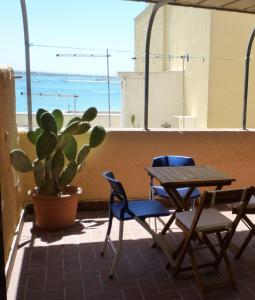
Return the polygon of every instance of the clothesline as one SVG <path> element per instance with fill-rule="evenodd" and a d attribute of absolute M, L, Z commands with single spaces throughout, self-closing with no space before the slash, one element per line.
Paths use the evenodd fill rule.
<path fill-rule="evenodd" d="M 204 62 L 209 59 L 208 57 L 204 56 L 195 56 L 188 54 L 178 55 L 174 55 L 170 54 L 164 55 L 155 53 L 151 53 L 150 55 L 150 59 L 180 59 L 184 60 L 188 62 L 191 60 L 202 60 L 202 62 Z M 59 49 L 81 50 L 88 51 L 103 51 L 106 49 L 98 48 L 87 48 L 83 47 L 67 46 L 58 45 L 30 43 L 29 46 L 32 47 L 56 48 Z M 234 61 L 239 62 L 243 62 L 247 60 L 246 56 L 238 58 L 228 57 L 223 57 L 219 56 L 215 57 L 211 56 L 210 60 Z M 67 54 L 65 55 L 73 56 L 86 57 L 84 56 L 91 57 L 96 57 L 100 55 L 94 54 L 84 54 L 80 53 L 80 54 Z M 113 49 L 109 49 L 109 52 L 129 53 L 133 53 L 133 51 L 129 50 Z M 138 60 L 145 59 L 145 57 L 143 56 L 136 56 L 131 58 L 134 60 Z M 251 54 L 250 59 L 250 61 L 253 57 Z"/>
<path fill-rule="evenodd" d="M 207 58 L 209 57 L 201 56 L 193 56 L 188 54 L 182 55 L 170 55 L 172 54 L 167 55 L 155 54 L 150 54 L 150 59 L 170 59 L 168 60 L 174 59 L 178 59 L 183 60 L 188 62 L 191 60 L 197 59 L 198 60 L 202 60 L 202 62 L 204 62 L 209 59 Z M 218 57 L 211 56 L 210 59 L 211 60 L 221 60 L 226 61 L 243 62 L 247 60 L 247 57 L 236 58 L 226 57 L 222 57 L 218 56 Z M 146 58 L 143 56 L 136 56 L 138 57 L 134 57 L 131 59 L 138 60 L 143 60 Z M 249 58 L 250 58 L 251 61 L 253 58 L 252 54 Z"/>

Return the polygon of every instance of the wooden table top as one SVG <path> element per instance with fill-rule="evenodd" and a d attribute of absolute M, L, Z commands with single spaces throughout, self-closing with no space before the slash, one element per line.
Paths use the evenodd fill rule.
<path fill-rule="evenodd" d="M 164 186 L 173 186 L 178 187 L 193 186 L 197 187 L 204 186 L 230 185 L 235 179 L 209 166 L 180 166 L 176 167 L 146 167 L 146 169 L 151 176 L 155 178 Z"/>

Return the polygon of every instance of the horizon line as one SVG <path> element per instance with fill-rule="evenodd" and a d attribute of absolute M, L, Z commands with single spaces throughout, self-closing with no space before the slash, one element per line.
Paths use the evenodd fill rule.
<path fill-rule="evenodd" d="M 49 71 L 31 71 L 31 74 L 35 73 L 40 74 L 58 75 L 70 75 L 87 76 L 95 76 L 106 77 L 107 79 L 107 75 L 103 74 L 90 74 L 72 73 L 53 72 Z M 26 71 L 24 70 L 14 70 L 15 73 L 26 73 Z M 118 77 L 118 75 L 109 75 L 109 77 Z"/>

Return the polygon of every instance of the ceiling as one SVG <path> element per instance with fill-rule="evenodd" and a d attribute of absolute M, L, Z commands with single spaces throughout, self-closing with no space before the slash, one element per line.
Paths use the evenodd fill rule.
<path fill-rule="evenodd" d="M 255 13 L 255 0 L 169 0 L 167 4 L 175 5 L 193 7 L 200 8 L 215 9 L 219 10 L 232 11 L 246 13 Z M 128 0 L 131 1 L 137 1 L 151 3 L 156 3 L 160 0 Z"/>

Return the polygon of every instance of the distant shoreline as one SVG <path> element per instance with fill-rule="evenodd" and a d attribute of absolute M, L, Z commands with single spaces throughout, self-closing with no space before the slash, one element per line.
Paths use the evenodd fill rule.
<path fill-rule="evenodd" d="M 44 75 L 47 76 L 53 75 L 54 76 L 75 76 L 90 77 L 107 78 L 107 76 L 105 75 L 86 74 L 70 73 L 63 73 L 53 72 L 35 71 L 31 71 L 31 75 L 40 76 Z M 15 74 L 24 74 L 27 72 L 25 71 L 17 70 L 16 69 Z M 110 75 L 109 78 L 118 78 L 120 77 L 116 76 Z"/>
<path fill-rule="evenodd" d="M 31 76 L 32 98 L 32 111 L 36 112 L 41 107 L 50 111 L 57 107 L 63 111 L 83 111 L 91 106 L 95 106 L 98 111 L 108 111 L 109 104 L 112 111 L 121 111 L 121 81 L 116 77 L 110 77 L 109 79 L 110 87 L 108 96 L 108 78 L 105 76 L 65 74 L 59 73 L 61 74 L 41 72 L 33 72 Z M 22 78 L 15 81 L 16 93 L 16 112 L 25 112 L 27 107 L 26 86 L 26 75 L 24 71 L 18 71 L 14 74 Z"/>

